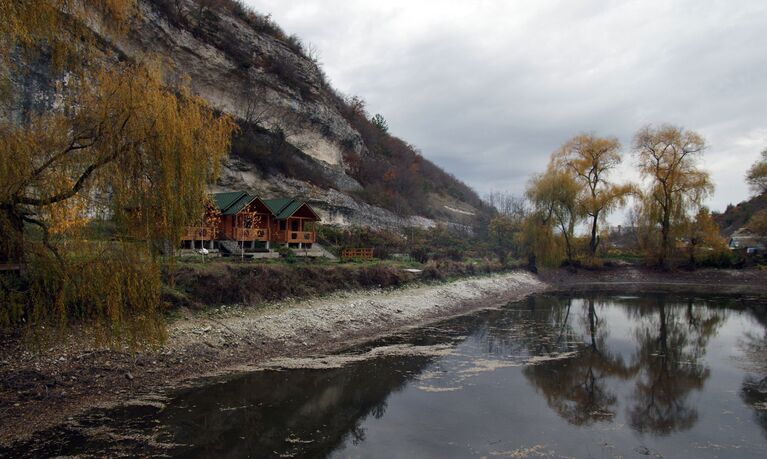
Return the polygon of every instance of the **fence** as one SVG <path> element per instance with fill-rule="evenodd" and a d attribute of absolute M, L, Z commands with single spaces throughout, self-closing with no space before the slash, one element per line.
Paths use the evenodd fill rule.
<path fill-rule="evenodd" d="M 341 260 L 347 260 L 354 259 L 369 260 L 373 258 L 373 248 L 346 248 L 341 251 Z"/>

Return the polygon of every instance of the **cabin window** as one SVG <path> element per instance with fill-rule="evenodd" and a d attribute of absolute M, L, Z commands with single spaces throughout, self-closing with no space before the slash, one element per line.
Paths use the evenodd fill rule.
<path fill-rule="evenodd" d="M 299 231 L 300 226 L 300 221 L 298 220 L 292 220 L 291 223 L 291 231 Z"/>
<path fill-rule="evenodd" d="M 279 224 L 279 228 L 281 232 L 282 231 L 286 230 L 286 221 L 284 220 L 280 220 Z"/>

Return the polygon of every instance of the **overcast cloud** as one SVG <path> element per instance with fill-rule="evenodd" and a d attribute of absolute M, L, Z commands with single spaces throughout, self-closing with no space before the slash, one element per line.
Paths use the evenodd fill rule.
<path fill-rule="evenodd" d="M 584 131 L 617 136 L 628 152 L 634 131 L 646 124 L 669 122 L 700 132 L 710 143 L 703 164 L 712 174 L 718 190 L 709 203 L 716 211 L 748 197 L 743 175 L 767 144 L 767 0 L 647 0 L 625 1 L 482 0 L 472 1 L 417 0 L 247 0 L 256 10 L 271 14 L 287 33 L 295 33 L 318 49 L 325 70 L 338 90 L 366 99 L 370 113 L 383 113 L 393 133 L 418 147 L 425 156 L 483 193 L 493 189 L 521 193 L 530 175 L 544 169 L 550 153 L 570 137 Z"/>

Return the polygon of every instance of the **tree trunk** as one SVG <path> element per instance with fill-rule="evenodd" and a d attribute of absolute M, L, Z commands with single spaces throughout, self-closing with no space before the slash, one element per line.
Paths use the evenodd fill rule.
<path fill-rule="evenodd" d="M 0 264 L 12 264 L 21 263 L 23 259 L 24 222 L 20 215 L 16 212 L 12 206 L 3 206 L 0 212 L 0 226 L 5 234 L 0 242 Z"/>
<path fill-rule="evenodd" d="M 689 244 L 690 246 L 690 253 L 689 260 L 691 269 L 694 269 L 696 264 L 695 253 L 695 249 L 697 244 L 694 239 L 691 239 Z"/>
<path fill-rule="evenodd" d="M 670 218 L 667 211 L 664 212 L 663 220 L 661 224 L 661 248 L 659 260 L 660 267 L 665 270 L 669 269 L 669 258 L 671 250 L 670 231 Z"/>
<path fill-rule="evenodd" d="M 572 249 L 569 234 L 565 231 L 563 231 L 563 235 L 565 239 L 566 249 L 567 258 L 567 262 L 569 266 L 573 266 L 573 260 Z"/>
<path fill-rule="evenodd" d="M 591 237 L 589 245 L 590 253 L 592 258 L 596 256 L 596 254 L 599 242 L 599 239 L 597 235 L 597 226 L 598 214 L 595 214 L 593 217 L 591 232 Z"/>
<path fill-rule="evenodd" d="M 536 257 L 534 253 L 530 253 L 528 256 L 528 264 L 527 269 L 531 272 L 535 274 L 539 273 L 538 272 L 536 260 Z"/>

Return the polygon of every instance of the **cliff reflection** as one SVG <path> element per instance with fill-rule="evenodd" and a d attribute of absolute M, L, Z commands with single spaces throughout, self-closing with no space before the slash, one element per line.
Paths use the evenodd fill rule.
<path fill-rule="evenodd" d="M 174 443 L 184 445 L 174 454 L 209 457 L 322 457 L 338 447 L 348 438 L 355 444 L 365 440 L 365 431 L 360 425 L 369 415 L 379 419 L 385 414 L 387 397 L 403 387 L 430 362 L 429 358 L 417 357 L 405 359 L 383 359 L 364 362 L 339 369 L 274 371 L 258 372 L 245 377 L 180 395 L 173 407 L 165 411 L 161 420 Z"/>

